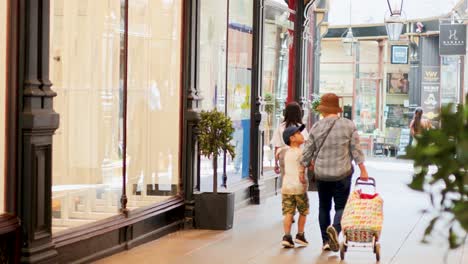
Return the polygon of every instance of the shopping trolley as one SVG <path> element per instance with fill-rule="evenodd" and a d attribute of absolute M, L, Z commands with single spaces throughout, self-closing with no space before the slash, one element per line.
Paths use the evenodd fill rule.
<path fill-rule="evenodd" d="M 343 213 L 341 224 L 342 226 L 344 236 L 344 240 L 340 245 L 340 256 L 343 261 L 346 253 L 350 247 L 372 248 L 378 262 L 380 259 L 380 252 L 381 248 L 379 240 L 381 232 L 383 220 L 383 200 L 380 195 L 376 192 L 376 183 L 374 178 L 369 178 L 368 181 L 364 181 L 359 178 L 355 181 L 354 189 L 350 195 Z M 360 186 L 372 186 L 374 190 L 373 194 L 364 193 L 362 189 L 359 189 Z"/>

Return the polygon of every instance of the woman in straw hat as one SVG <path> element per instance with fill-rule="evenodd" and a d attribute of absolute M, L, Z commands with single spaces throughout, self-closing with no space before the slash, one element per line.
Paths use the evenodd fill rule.
<path fill-rule="evenodd" d="M 364 155 L 360 147 L 359 136 L 355 125 L 351 120 L 339 117 L 342 110 L 339 105 L 339 98 L 336 94 L 328 93 L 323 95 L 317 108 L 324 118 L 314 124 L 309 133 L 309 137 L 305 144 L 302 162 L 305 167 L 309 167 L 314 173 L 317 183 L 317 188 L 319 196 L 319 221 L 323 243 L 323 250 L 328 250 L 339 251 L 339 245 L 338 236 L 341 230 L 341 217 L 350 193 L 351 181 L 354 170 L 352 163 L 353 160 L 359 166 L 361 173 L 360 178 L 365 181 L 369 178 L 364 163 Z M 335 206 L 335 215 L 332 226 L 330 214 L 333 199 Z"/>

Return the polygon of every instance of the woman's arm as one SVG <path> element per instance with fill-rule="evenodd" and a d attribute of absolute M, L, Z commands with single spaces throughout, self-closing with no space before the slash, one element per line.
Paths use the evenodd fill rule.
<path fill-rule="evenodd" d="M 415 134 L 414 127 L 414 119 L 413 119 L 410 124 L 410 133 L 412 137 L 413 135 L 413 138 Z"/>
<path fill-rule="evenodd" d="M 358 165 L 360 169 L 360 177 L 362 180 L 367 181 L 369 176 L 368 177 L 368 173 L 365 164 L 364 166 L 364 162 L 363 162 L 359 164 Z"/>
<path fill-rule="evenodd" d="M 275 167 L 274 168 L 275 173 L 278 174 L 280 173 L 279 161 L 278 156 L 278 151 L 282 144 L 281 133 L 281 124 L 280 124 L 275 131 L 273 135 L 272 139 L 270 143 L 274 148 Z"/>
<path fill-rule="evenodd" d="M 306 141 L 304 145 L 303 154 L 301 162 L 304 167 L 309 167 L 311 163 L 315 149 L 315 140 L 312 131 L 309 133 L 309 137 Z"/>
<path fill-rule="evenodd" d="M 275 156 L 275 165 L 274 170 L 276 174 L 280 174 L 279 158 L 279 154 L 278 151 L 279 147 L 275 146 L 274 149 L 275 153 L 274 158 Z"/>

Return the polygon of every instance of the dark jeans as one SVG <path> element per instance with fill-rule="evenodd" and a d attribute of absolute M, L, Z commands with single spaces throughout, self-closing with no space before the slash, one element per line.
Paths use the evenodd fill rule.
<path fill-rule="evenodd" d="M 317 180 L 317 186 L 319 197 L 319 222 L 321 231 L 322 239 L 324 243 L 329 240 L 326 231 L 327 227 L 331 225 L 331 220 L 330 213 L 332 205 L 332 198 L 335 205 L 335 214 L 333 224 L 333 226 L 336 230 L 338 234 L 341 232 L 341 220 L 344 209 L 348 198 L 350 193 L 350 189 L 351 185 L 352 175 L 338 181 L 330 182 Z"/>

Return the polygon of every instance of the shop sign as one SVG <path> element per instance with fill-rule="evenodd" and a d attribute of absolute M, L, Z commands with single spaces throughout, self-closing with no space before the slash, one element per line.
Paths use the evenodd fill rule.
<path fill-rule="evenodd" d="M 450 55 L 466 55 L 466 24 L 440 24 L 439 28 L 440 32 L 439 39 L 439 52 L 441 56 Z"/>
<path fill-rule="evenodd" d="M 440 97 L 439 99 L 440 89 L 440 66 L 423 66 L 422 77 L 421 103 L 424 113 L 424 117 L 431 120 L 435 119 L 439 115 Z"/>
<path fill-rule="evenodd" d="M 393 45 L 391 48 L 391 63 L 394 64 L 408 64 L 408 55 L 409 47 L 405 45 Z"/>

